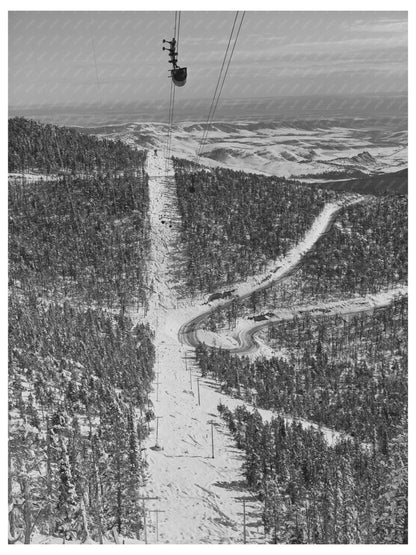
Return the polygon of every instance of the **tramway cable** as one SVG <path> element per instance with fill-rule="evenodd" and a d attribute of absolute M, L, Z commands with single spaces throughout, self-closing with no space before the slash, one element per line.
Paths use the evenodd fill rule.
<path fill-rule="evenodd" d="M 222 73 L 234 30 L 239 12 L 236 12 L 236 14 L 230 36 L 225 53 L 222 65 L 220 70 L 216 88 L 213 97 L 210 110 L 206 123 L 206 127 L 196 155 L 195 162 L 197 163 L 202 153 L 202 151 L 207 142 L 208 134 L 212 125 L 215 114 L 225 81 L 226 80 L 231 62 L 239 36 L 242 25 L 245 15 L 245 10 L 242 14 L 230 54 L 228 60 L 224 75 Z M 218 92 L 218 86 L 221 81 L 221 84 Z"/>
<path fill-rule="evenodd" d="M 204 130 L 200 145 L 199 144 L 198 150 L 196 154 L 196 162 L 199 157 L 199 153 L 202 147 L 202 145 L 205 139 L 208 124 L 210 120 L 216 96 L 220 82 L 222 74 L 223 68 L 224 68 L 228 52 L 235 26 L 239 12 L 237 10 L 234 20 L 232 28 L 227 45 L 220 70 L 217 81 L 213 96 L 209 110 L 206 122 L 206 126 Z"/>
<path fill-rule="evenodd" d="M 242 13 L 237 27 L 237 24 L 240 12 L 236 11 L 233 23 L 218 76 L 214 92 L 210 105 L 202 137 L 196 152 L 194 162 L 197 163 L 207 142 L 208 135 L 212 125 L 225 82 L 227 78 L 230 66 L 235 50 L 245 16 L 245 10 Z M 171 82 L 168 124 L 165 153 L 166 171 L 167 169 L 167 162 L 171 154 L 172 128 L 173 124 L 175 104 L 175 86 L 182 87 L 185 85 L 187 77 L 187 68 L 178 66 L 178 49 L 180 37 L 181 12 L 175 12 L 174 21 L 174 31 L 172 41 L 162 40 L 170 46 L 161 48 L 168 51 L 169 55 L 169 63 L 173 65 L 170 71 Z"/>
<path fill-rule="evenodd" d="M 172 128 L 174 113 L 175 91 L 175 86 L 182 86 L 186 83 L 187 69 L 185 68 L 180 68 L 177 63 L 178 48 L 180 33 L 181 12 L 175 12 L 174 25 L 173 39 L 170 41 L 163 40 L 163 43 L 168 43 L 170 48 L 163 47 L 162 50 L 168 50 L 169 54 L 169 63 L 172 63 L 173 68 L 170 72 L 171 82 L 169 108 L 168 127 L 165 154 L 165 173 L 167 170 L 167 162 L 170 157 L 171 149 Z"/>

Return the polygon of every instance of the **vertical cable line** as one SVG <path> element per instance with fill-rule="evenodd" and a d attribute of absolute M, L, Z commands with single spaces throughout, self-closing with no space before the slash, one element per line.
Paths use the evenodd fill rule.
<path fill-rule="evenodd" d="M 172 129 L 174 110 L 175 92 L 175 88 L 172 80 L 171 82 L 170 97 L 167 137 L 165 151 L 165 172 L 167 172 L 167 166 L 171 151 L 171 143 Z M 174 20 L 174 38 L 178 46 L 179 41 L 180 23 L 181 16 L 181 12 L 176 10 Z"/>
<path fill-rule="evenodd" d="M 171 154 L 172 129 L 173 122 L 174 106 L 176 89 L 172 82 L 172 89 L 171 87 L 172 95 L 172 108 L 170 118 L 169 130 L 168 139 L 168 158 L 170 158 Z M 175 12 L 174 36 L 176 43 L 176 52 L 179 53 L 179 41 L 181 13 L 181 11 Z"/>
<path fill-rule="evenodd" d="M 223 69 L 225 65 L 226 60 L 232 37 L 239 12 L 237 10 L 234 20 L 232 28 L 227 45 L 222 63 L 218 77 L 215 89 L 212 100 L 210 106 L 206 122 L 206 126 L 203 132 L 203 135 L 195 158 L 199 158 L 202 147 L 206 137 L 208 124 L 210 120 L 216 96 L 220 82 L 222 74 Z"/>
<path fill-rule="evenodd" d="M 169 137 L 168 154 L 169 159 L 171 155 L 171 151 L 172 131 L 173 122 L 174 110 L 174 106 L 176 89 L 174 85 L 172 83 L 172 88 L 173 92 L 172 97 L 172 111 L 170 125 Z"/>
<path fill-rule="evenodd" d="M 196 155 L 195 162 L 197 163 L 202 153 L 202 151 L 207 141 L 208 134 L 212 125 L 214 117 L 222 91 L 228 72 L 237 42 L 245 15 L 245 11 L 244 11 L 240 20 L 239 26 L 236 33 L 234 41 L 224 74 L 223 76 L 222 73 L 232 37 L 239 12 L 236 12 L 234 22 L 224 57 L 223 63 L 221 67 L 216 87 L 207 120 L 206 125 L 202 139 Z"/>
<path fill-rule="evenodd" d="M 239 35 L 243 21 L 245 16 L 245 12 L 243 12 L 237 32 L 236 36 L 228 62 L 222 83 L 217 97 L 213 112 L 213 114 L 215 114 L 222 91 L 228 72 L 230 66 L 231 60 L 233 56 L 236 45 Z"/>
<path fill-rule="evenodd" d="M 177 32 L 176 43 L 178 54 L 179 52 L 179 41 L 180 29 L 181 17 L 181 13 L 180 11 L 176 13 L 178 13 L 177 24 Z"/>
<path fill-rule="evenodd" d="M 169 137 L 171 120 L 172 112 L 173 91 L 173 83 L 171 80 L 170 94 L 169 105 L 168 122 L 167 139 L 165 147 L 165 157 L 167 157 L 168 149 Z"/>
<path fill-rule="evenodd" d="M 172 128 L 174 108 L 175 94 L 175 87 L 172 80 L 171 84 L 170 99 L 170 108 L 168 126 L 167 140 L 165 156 L 166 162 L 166 171 L 167 169 L 167 162 L 170 157 L 171 147 L 171 142 Z"/>
<path fill-rule="evenodd" d="M 178 13 L 179 12 L 175 11 L 174 28 L 174 37 L 176 41 L 176 35 L 177 23 Z"/>

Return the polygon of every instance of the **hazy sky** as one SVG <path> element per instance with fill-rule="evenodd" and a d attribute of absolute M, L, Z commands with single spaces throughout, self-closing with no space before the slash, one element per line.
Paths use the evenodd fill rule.
<path fill-rule="evenodd" d="M 14 106 L 43 104 L 114 103 L 168 98 L 169 92 L 167 53 L 161 50 L 163 38 L 170 39 L 173 34 L 174 12 L 142 12 L 9 12 L 9 105 Z M 252 97 L 321 94 L 407 92 L 407 12 L 247 12 L 222 96 L 227 97 Z M 234 18 L 235 12 L 182 12 L 180 33 L 179 64 L 188 67 L 188 84 L 176 92 L 184 98 L 202 98 L 212 96 Z"/>

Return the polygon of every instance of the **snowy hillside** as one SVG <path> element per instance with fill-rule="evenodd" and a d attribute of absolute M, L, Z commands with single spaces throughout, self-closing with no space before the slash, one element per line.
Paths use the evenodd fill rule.
<path fill-rule="evenodd" d="M 150 208 L 152 231 L 151 273 L 155 276 L 148 320 L 156 332 L 155 343 L 157 354 L 156 368 L 157 376 L 152 397 L 156 417 L 146 449 L 146 458 L 149 464 L 149 481 L 144 490 L 146 495 L 155 499 L 148 501 L 151 511 L 161 509 L 157 523 L 159 541 L 169 543 L 243 543 L 243 499 L 246 512 L 246 542 L 261 543 L 269 541 L 261 520 L 261 504 L 247 487 L 242 457 L 217 410 L 220 404 L 231 410 L 244 406 L 253 412 L 253 404 L 224 394 L 221 384 L 201 374 L 201 369 L 195 362 L 194 347 L 200 342 L 227 350 L 244 353 L 258 349 L 258 354 L 268 357 L 276 354 L 262 342 L 253 343 L 252 338 L 265 324 L 259 326 L 253 321 L 240 322 L 239 328 L 229 337 L 198 330 L 198 326 L 210 311 L 230 301 L 217 300 L 208 307 L 202 298 L 178 302 L 172 271 L 173 253 L 178 251 L 178 236 L 175 224 L 170 227 L 165 224 L 167 218 L 172 222 L 178 221 L 175 204 L 173 175 L 171 167 L 166 168 L 162 157 L 149 153 L 147 171 L 150 178 Z M 267 287 L 269 281 L 283 279 L 299 261 L 327 231 L 333 215 L 347 205 L 360 202 L 362 197 L 351 197 L 337 204 L 328 204 L 299 243 L 283 259 L 271 263 L 264 273 L 235 286 L 235 296 L 241 299 L 251 291 Z M 318 306 L 299 307 L 299 314 L 306 311 L 336 314 L 349 314 L 389 305 L 398 294 L 406 294 L 406 287 L 373 297 L 355 298 L 349 302 L 322 304 Z M 331 447 L 348 437 L 331 428 L 319 426 L 306 418 L 294 418 L 284 413 L 284 421 L 288 426 L 295 422 L 303 429 L 321 432 L 326 443 Z M 260 409 L 258 413 L 266 423 L 279 412 Z M 280 311 L 276 320 L 293 319 L 296 312 Z M 155 520 L 153 516 L 149 529 L 155 531 Z"/>
<path fill-rule="evenodd" d="M 407 167 L 407 130 L 381 123 L 381 128 L 375 130 L 373 125 L 360 121 L 348 126 L 343 126 L 336 122 L 326 121 L 311 122 L 295 121 L 290 123 L 239 121 L 230 123 L 213 122 L 208 135 L 208 140 L 199 161 L 206 166 L 218 165 L 233 169 L 288 177 L 337 171 L 338 172 L 373 174 L 396 171 Z M 96 128 L 89 128 L 89 132 L 96 132 L 100 137 L 119 138 L 128 144 L 147 149 L 164 149 L 168 127 L 165 123 L 135 123 Z M 194 159 L 206 124 L 198 122 L 183 122 L 173 124 L 171 154 L 176 157 Z"/>
<path fill-rule="evenodd" d="M 25 341 L 23 333 L 14 352 L 16 371 L 25 376 L 13 381 L 14 481 L 9 519 L 11 541 L 30 543 L 228 543 L 338 543 L 338 519 L 334 506 L 345 513 L 345 543 L 360 543 L 371 537 L 388 544 L 383 498 L 393 498 L 398 508 L 392 534 L 402 544 L 406 533 L 405 508 L 406 393 L 405 336 L 407 285 L 393 287 L 386 279 L 394 264 L 374 245 L 388 243 L 403 271 L 406 246 L 394 226 L 399 220 L 404 234 L 406 198 L 397 196 L 394 202 L 358 194 L 329 192 L 314 209 L 306 191 L 321 195 L 321 189 L 267 177 L 222 170 L 200 173 L 203 179 L 219 174 L 225 197 L 202 188 L 186 160 L 173 163 L 163 155 L 166 128 L 160 123 L 121 125 L 99 130 L 99 138 L 119 139 L 136 148 L 127 151 L 131 157 L 138 156 L 145 165 L 131 173 L 119 175 L 120 142 L 94 141 L 94 149 L 116 148 L 114 176 L 97 192 L 104 209 L 119 207 L 109 237 L 93 250 L 102 254 L 92 262 L 107 277 L 114 257 L 103 248 L 123 238 L 124 248 L 115 245 L 114 254 L 123 255 L 122 311 L 117 321 L 129 342 L 137 341 L 129 354 L 139 357 L 127 366 L 137 380 L 144 371 L 145 379 L 137 385 L 139 404 L 133 408 L 129 394 L 134 391 L 135 381 L 115 381 L 114 389 L 102 390 L 102 377 L 127 363 L 126 346 L 122 356 L 105 364 L 95 380 L 79 380 L 79 366 L 88 372 L 91 351 L 104 350 L 95 335 L 114 353 L 113 331 L 107 341 L 98 325 L 80 341 L 72 331 L 75 355 L 83 357 L 71 375 L 57 363 L 53 381 L 62 380 L 68 399 L 84 399 L 87 382 L 92 399 L 85 397 L 90 434 L 84 419 L 73 437 L 71 419 L 60 418 L 58 393 L 51 432 L 65 437 L 54 445 L 61 458 L 61 497 L 69 503 L 56 505 L 63 525 L 57 529 L 50 514 L 42 526 L 21 517 L 20 492 L 30 500 L 25 473 L 19 462 L 19 441 L 32 439 L 19 412 L 30 414 L 37 443 L 48 438 L 37 432 L 39 392 L 21 359 Z M 309 175 L 328 171 L 375 174 L 405 165 L 405 134 L 358 130 L 351 128 L 228 122 L 214 125 L 202 163 L 252 170 L 258 168 Z M 211 197 L 222 206 L 237 205 L 230 195 L 232 178 L 237 180 L 236 192 L 251 212 L 241 211 L 240 221 L 254 221 L 254 207 L 267 197 L 265 181 L 273 181 L 272 194 L 283 200 L 282 206 L 269 203 L 260 211 L 262 224 L 248 235 L 264 244 L 265 220 L 277 221 L 286 216 L 293 231 L 307 211 L 309 219 L 294 240 L 278 255 L 270 254 L 259 268 L 228 284 L 228 291 L 210 296 L 204 289 L 189 293 L 177 268 L 189 257 L 189 243 L 196 244 L 178 207 L 187 195 L 200 224 Z M 372 246 L 385 284 L 377 294 L 328 297 L 315 302 L 305 293 L 312 277 L 297 286 L 296 305 L 286 308 L 279 300 L 268 312 L 237 318 L 238 308 L 260 295 L 263 299 L 292 275 L 297 276 L 312 250 L 331 238 L 335 245 L 325 250 L 325 258 L 342 251 L 349 278 L 358 272 L 348 248 L 351 237 L 356 250 L 362 243 L 370 269 L 375 263 L 368 250 Z M 391 309 L 380 313 L 378 329 L 367 326 L 366 352 L 354 335 L 358 349 L 346 347 L 353 382 L 341 385 L 330 377 L 321 384 L 319 370 L 328 360 L 322 337 L 309 339 L 308 356 L 300 360 L 297 341 L 281 350 L 278 338 L 265 335 L 274 325 L 297 326 L 299 336 L 309 318 L 332 317 L 341 336 L 349 318 Z M 66 200 L 71 217 L 82 218 L 82 210 L 89 210 L 77 232 L 93 227 L 82 244 L 89 245 L 98 229 L 100 239 L 111 220 L 108 215 L 95 225 L 90 204 L 82 198 L 77 212 L 69 202 L 75 194 L 90 195 L 97 176 L 72 176 L 70 195 L 63 187 L 56 206 L 43 212 L 53 219 Z M 202 125 L 188 122 L 175 127 L 171 154 L 193 159 Z M 25 170 L 19 179 L 11 178 L 16 216 L 22 212 L 22 185 L 50 201 L 50 181 L 24 181 Z M 128 217 L 131 203 L 138 224 L 143 222 L 146 249 L 129 254 L 131 233 Z M 364 206 L 378 220 L 367 234 L 353 216 L 342 224 L 336 218 Z M 378 353 L 373 338 L 393 346 L 386 355 L 389 365 L 368 367 L 360 353 Z M 218 333 L 207 320 L 232 307 L 235 325 Z M 31 253 L 34 232 L 14 216 L 12 239 L 25 240 Z M 103 315 L 98 316 L 108 334 L 113 328 L 104 315 L 111 315 L 113 287 L 100 278 L 97 287 L 108 287 Z M 94 291 L 88 283 L 86 300 L 77 306 L 66 285 L 64 310 L 76 311 L 89 306 Z M 14 287 L 19 288 L 30 273 L 22 264 L 27 252 L 16 247 L 19 275 Z M 135 262 L 147 271 L 144 280 L 126 281 Z M 72 247 L 66 252 L 77 253 L 79 281 L 91 263 Z M 363 407 L 366 432 L 361 434 L 361 420 L 352 424 L 355 406 Z M 83 442 L 86 462 L 73 458 L 73 442 Z M 111 497 L 124 463 L 127 489 L 119 482 L 115 506 Z M 240 189 L 249 181 L 257 193 L 245 201 Z M 16 140 L 16 171 L 27 157 Z M 341 426 L 329 418 L 335 400 L 342 405 L 338 413 Z M 288 375 L 287 393 L 274 385 L 284 372 Z M 85 466 L 95 487 L 88 489 L 80 477 Z M 389 209 L 383 226 L 383 203 L 401 206 L 401 212 Z M 36 164 L 49 163 L 33 142 Z M 127 302 L 141 286 L 147 292 L 135 303 Z M 214 220 L 227 218 L 217 206 L 215 218 L 206 218 L 210 229 Z M 29 450 L 24 457 L 36 468 L 35 451 Z M 92 401 L 98 404 L 97 418 L 88 417 Z M 313 272 L 324 283 L 323 262 Z M 33 477 L 43 485 L 43 469 L 39 467 Z M 45 244 L 59 234 L 44 234 L 41 244 Z M 328 480 L 335 498 L 325 497 Z M 41 254 L 31 269 L 43 268 Z M 240 244 L 245 233 L 235 222 Z M 282 236 L 280 231 L 270 238 L 275 245 Z M 123 448 L 112 450 L 114 436 Z M 378 242 L 380 224 L 387 235 Z M 66 337 L 68 315 L 60 335 Z M 135 204 L 141 186 L 144 199 Z M 137 219 L 139 205 L 147 214 Z M 51 457 L 44 442 L 45 462 Z M 198 252 L 215 265 L 214 257 Z M 94 319 L 88 311 L 86 321 L 89 326 Z M 364 502 L 361 488 L 369 487 Z M 197 194 L 202 195 L 202 204 L 197 206 Z M 28 316 L 25 329 L 33 327 Z M 369 470 L 360 473 L 359 463 Z M 113 418 L 116 410 L 124 419 Z M 55 164 L 59 170 L 59 148 Z M 292 203 L 299 212 L 290 213 Z M 182 178 L 183 196 L 178 193 Z M 124 200 L 117 203 L 116 191 Z"/>

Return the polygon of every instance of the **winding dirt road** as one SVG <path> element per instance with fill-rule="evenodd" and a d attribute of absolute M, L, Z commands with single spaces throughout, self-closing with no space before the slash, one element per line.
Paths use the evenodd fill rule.
<path fill-rule="evenodd" d="M 307 248 L 294 254 L 296 247 L 290 251 L 282 263 L 274 271 L 276 275 L 272 275 L 261 284 L 256 286 L 251 289 L 240 294 L 236 294 L 226 301 L 211 307 L 181 326 L 178 333 L 178 338 L 182 344 L 196 348 L 201 342 L 198 336 L 198 331 L 211 314 L 220 309 L 226 308 L 234 302 L 240 302 L 249 297 L 255 292 L 259 292 L 269 287 L 273 284 L 282 283 L 295 273 L 299 268 L 306 253 L 310 251 L 315 245 L 325 234 L 329 232 L 340 210 L 352 204 L 364 201 L 364 197 L 351 199 L 348 203 L 335 205 L 331 205 L 333 208 L 327 212 L 327 216 L 320 227 L 319 232 L 312 236 L 313 227 L 306 235 L 302 242 L 306 244 Z M 253 336 L 261 330 L 282 318 L 277 317 L 265 322 L 255 323 L 249 328 L 237 335 L 238 347 L 229 347 L 229 351 L 240 354 L 246 354 L 256 349 L 257 345 Z M 324 215 L 326 211 L 323 211 L 316 221 Z"/>
<path fill-rule="evenodd" d="M 249 297 L 255 292 L 259 292 L 277 283 L 282 283 L 295 273 L 301 266 L 305 256 L 325 234 L 329 232 L 340 210 L 351 204 L 364 201 L 365 197 L 356 197 L 341 205 L 334 206 L 326 213 L 325 209 L 316 220 L 314 224 L 326 214 L 326 219 L 318 227 L 318 233 L 313 225 L 302 241 L 306 248 L 300 249 L 294 247 L 276 269 L 271 271 L 268 277 L 263 279 L 261 283 L 249 289 L 240 287 L 241 292 L 235 294 L 228 300 L 223 300 L 210 307 L 182 325 L 179 330 L 178 335 L 179 341 L 183 344 L 195 348 L 200 344 L 205 341 L 205 337 L 201 340 L 198 333 L 204 323 L 214 312 L 227 307 L 236 302 L 240 302 Z M 247 354 L 255 352 L 259 347 L 255 337 L 260 331 L 280 321 L 292 319 L 298 314 L 313 311 L 315 316 L 333 315 L 337 314 L 348 315 L 368 312 L 389 305 L 397 295 L 407 294 L 407 287 L 400 286 L 393 289 L 364 297 L 334 302 L 329 302 L 314 306 L 298 306 L 291 309 L 280 309 L 275 316 L 262 322 L 247 321 L 244 327 L 235 330 L 228 345 L 226 341 L 221 342 L 222 348 L 226 349 L 235 354 Z"/>

